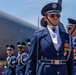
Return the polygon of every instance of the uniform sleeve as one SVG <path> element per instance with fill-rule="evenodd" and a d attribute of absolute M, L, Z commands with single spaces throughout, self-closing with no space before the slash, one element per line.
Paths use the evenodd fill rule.
<path fill-rule="evenodd" d="M 22 56 L 22 62 L 24 66 L 26 66 L 27 60 L 27 53 L 23 53 Z"/>
<path fill-rule="evenodd" d="M 16 57 L 14 56 L 12 56 L 11 61 L 11 67 L 14 68 L 16 67 Z"/>
<path fill-rule="evenodd" d="M 25 75 L 36 75 L 36 63 L 37 51 L 37 36 L 33 36 L 32 41 L 31 39 L 30 51 L 28 57 L 28 63 L 27 63 Z"/>

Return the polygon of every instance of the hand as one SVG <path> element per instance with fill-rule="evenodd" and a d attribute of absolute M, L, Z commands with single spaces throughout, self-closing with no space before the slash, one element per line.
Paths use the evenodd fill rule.
<path fill-rule="evenodd" d="M 9 67 L 10 65 L 10 61 L 9 60 L 7 64 L 8 64 Z"/>
<path fill-rule="evenodd" d="M 18 64 L 22 63 L 21 62 L 21 59 L 18 59 Z"/>

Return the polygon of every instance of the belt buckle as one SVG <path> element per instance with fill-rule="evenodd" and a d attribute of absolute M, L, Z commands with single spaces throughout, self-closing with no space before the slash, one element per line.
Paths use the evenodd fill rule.
<path fill-rule="evenodd" d="M 56 65 L 60 64 L 60 60 L 54 60 L 54 64 L 56 64 Z"/>

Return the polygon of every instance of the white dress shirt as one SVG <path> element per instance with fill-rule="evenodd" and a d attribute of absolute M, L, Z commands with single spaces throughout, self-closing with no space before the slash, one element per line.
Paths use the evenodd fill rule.
<path fill-rule="evenodd" d="M 60 35 L 59 34 L 59 30 L 58 26 L 54 26 L 56 27 L 56 29 L 54 33 L 52 29 L 53 26 L 47 25 L 47 27 L 49 31 L 51 37 L 55 48 L 58 52 L 62 42 L 61 41 Z"/>

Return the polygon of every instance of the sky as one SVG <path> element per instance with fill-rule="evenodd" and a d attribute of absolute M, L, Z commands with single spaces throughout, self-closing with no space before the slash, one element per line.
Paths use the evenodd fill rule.
<path fill-rule="evenodd" d="M 41 14 L 41 9 L 47 4 L 53 2 L 57 2 L 57 0 L 0 0 L 0 10 L 14 16 L 28 22 L 30 22 L 30 23 L 35 25 L 38 26 L 38 16 L 40 21 L 43 16 Z M 60 20 L 64 25 L 65 29 L 66 27 L 66 26 L 68 23 L 67 17 L 68 18 L 76 19 L 76 0 L 63 0 L 62 5 L 61 20 Z"/>

